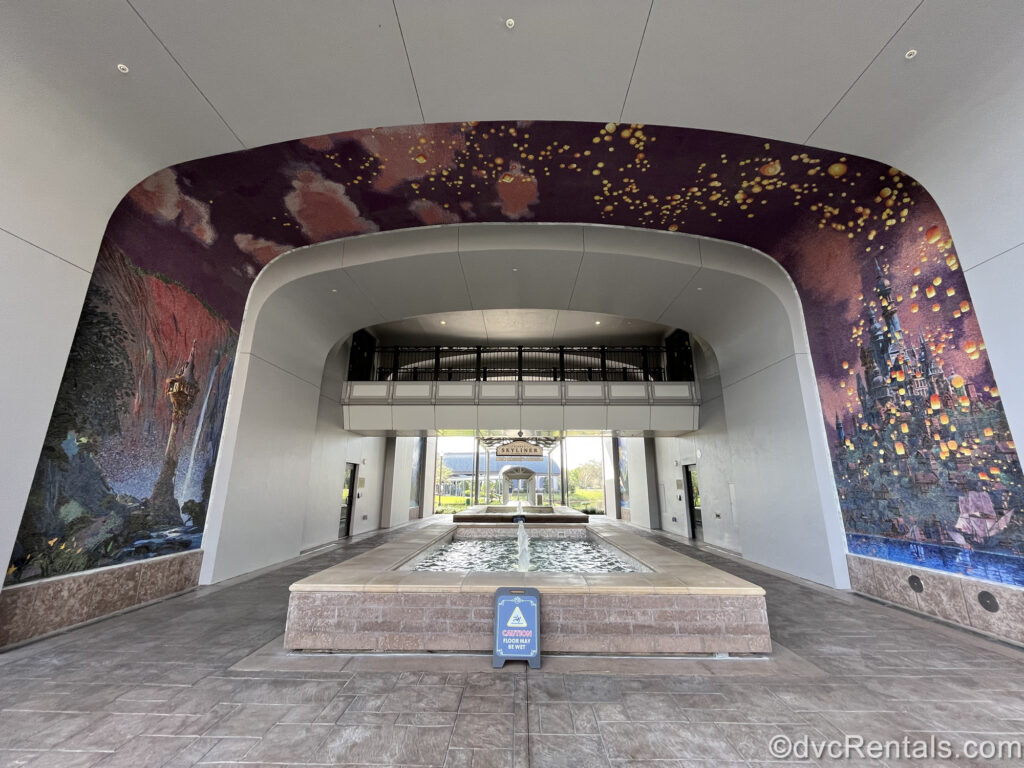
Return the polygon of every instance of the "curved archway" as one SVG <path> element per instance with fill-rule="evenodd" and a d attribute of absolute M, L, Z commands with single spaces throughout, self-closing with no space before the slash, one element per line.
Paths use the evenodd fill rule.
<path fill-rule="evenodd" d="M 345 462 L 348 420 L 338 399 L 344 372 L 337 339 L 372 323 L 472 306 L 475 310 L 502 307 L 514 300 L 493 289 L 492 274 L 511 272 L 501 264 L 514 252 L 518 279 L 529 285 L 544 277 L 573 276 L 565 290 L 534 298 L 535 307 L 608 311 L 691 330 L 712 344 L 717 359 L 703 371 L 701 424 L 708 438 L 700 464 L 707 467 L 705 493 L 721 521 L 708 523 L 708 541 L 741 552 L 750 559 L 827 584 L 846 586 L 843 531 L 828 460 L 828 445 L 815 400 L 815 381 L 799 299 L 792 281 L 775 261 L 747 247 L 681 235 L 597 226 L 488 224 L 433 227 L 416 233 L 382 233 L 333 242 L 284 255 L 260 274 L 247 303 L 220 454 L 211 500 L 203 580 L 212 583 L 289 557 L 334 537 L 333 502 L 339 492 L 336 468 Z M 587 259 L 617 271 L 619 284 L 629 276 L 631 289 L 610 300 L 604 283 L 584 276 Z M 462 286 L 454 295 L 430 291 L 430 286 Z M 678 451 L 670 437 L 660 443 L 667 457 Z M 283 514 L 288 509 L 302 510 L 306 523 L 295 525 L 297 513 Z M 394 275 L 403 275 L 409 290 L 398 288 Z"/>

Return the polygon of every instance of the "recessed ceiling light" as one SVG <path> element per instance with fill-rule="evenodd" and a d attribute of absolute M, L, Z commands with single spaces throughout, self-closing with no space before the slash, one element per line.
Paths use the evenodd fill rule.
<path fill-rule="evenodd" d="M 447 325 L 447 321 L 445 320 L 441 320 L 440 323 L 442 325 Z"/>
<path fill-rule="evenodd" d="M 115 66 L 119 72 L 123 74 L 127 74 L 130 71 L 128 66 L 122 63 L 120 63 Z"/>
<path fill-rule="evenodd" d="M 702 291 L 704 289 L 701 287 L 696 287 L 697 292 L 698 291 Z"/>
<path fill-rule="evenodd" d="M 917 49 L 909 49 L 905 54 L 905 58 L 908 60 L 913 59 L 918 53 Z"/>
<path fill-rule="evenodd" d="M 600 325 L 601 323 L 600 319 L 599 320 L 594 321 L 595 326 L 596 325 Z"/>
<path fill-rule="evenodd" d="M 336 293 L 339 291 L 336 289 L 331 289 L 331 293 Z"/>
<path fill-rule="evenodd" d="M 505 25 L 507 29 L 511 30 L 514 28 L 515 24 L 515 20 L 513 18 L 509 18 L 505 20 Z"/>
<path fill-rule="evenodd" d="M 518 272 L 518 268 L 513 267 L 512 270 L 514 272 Z"/>

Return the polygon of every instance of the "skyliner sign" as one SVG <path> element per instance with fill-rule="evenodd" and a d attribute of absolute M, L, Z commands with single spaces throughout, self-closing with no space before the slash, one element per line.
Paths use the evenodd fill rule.
<path fill-rule="evenodd" d="M 512 440 L 512 441 L 499 445 L 495 451 L 496 458 L 519 458 L 526 457 L 543 458 L 544 454 L 542 447 L 523 440 Z"/>

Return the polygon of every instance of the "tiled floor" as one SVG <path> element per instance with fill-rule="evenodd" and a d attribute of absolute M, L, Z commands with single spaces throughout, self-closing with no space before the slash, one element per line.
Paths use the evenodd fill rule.
<path fill-rule="evenodd" d="M 636 659 L 546 657 L 539 672 L 517 662 L 492 671 L 489 656 L 290 656 L 280 650 L 289 583 L 394 536 L 385 532 L 235 584 L 207 588 L 0 655 L 0 766 L 47 767 L 241 765 L 388 765 L 481 768 L 488 766 L 660 766 L 668 768 L 756 765 L 773 759 L 768 746 L 773 737 L 815 741 L 861 736 L 868 740 L 945 738 L 957 749 L 969 739 L 1024 741 L 1024 652 L 854 596 L 797 583 L 654 533 L 659 542 L 766 587 L 776 653 L 768 660 Z M 1022 765 L 1021 760 L 872 760 L 853 757 L 773 765 L 914 766 L 945 765 Z"/>

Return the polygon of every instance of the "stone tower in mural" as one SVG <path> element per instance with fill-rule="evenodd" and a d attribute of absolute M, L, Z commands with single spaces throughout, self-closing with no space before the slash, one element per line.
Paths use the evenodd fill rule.
<path fill-rule="evenodd" d="M 199 388 L 194 371 L 196 344 L 194 339 L 188 359 L 177 371 L 175 375 L 167 379 L 165 392 L 171 402 L 172 410 L 172 421 L 165 452 L 164 463 L 150 499 L 150 513 L 154 523 L 170 525 L 179 525 L 182 521 L 179 506 L 174 494 L 174 482 L 178 460 L 177 438 L 179 426 L 185 419 L 195 401 Z"/>

